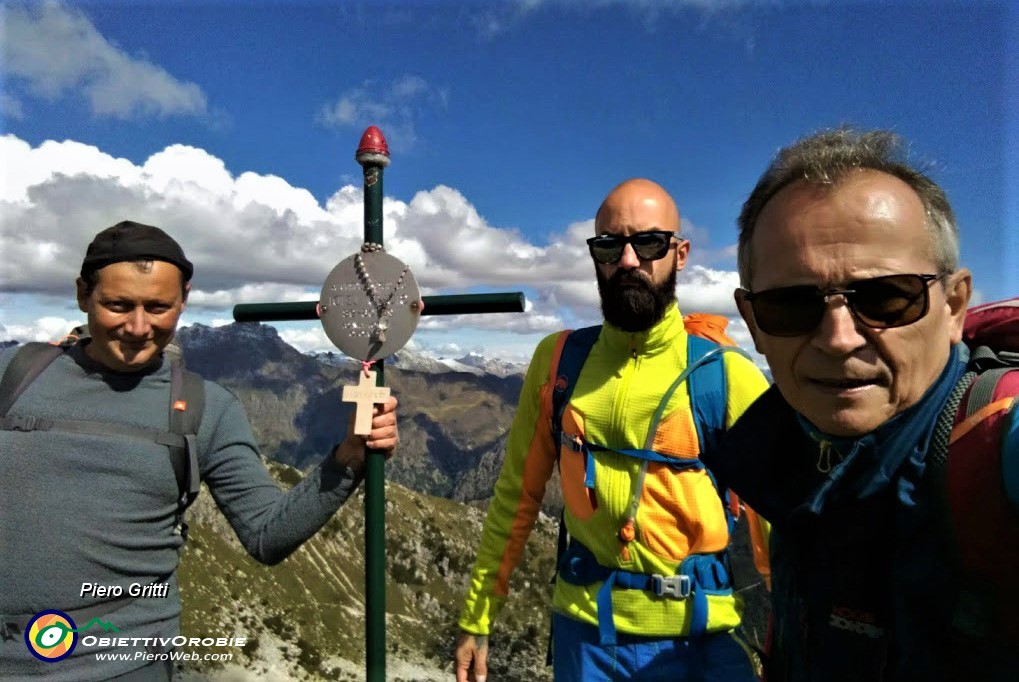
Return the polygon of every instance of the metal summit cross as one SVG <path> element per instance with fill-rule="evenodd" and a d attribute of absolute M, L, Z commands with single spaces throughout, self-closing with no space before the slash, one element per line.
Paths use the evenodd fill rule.
<path fill-rule="evenodd" d="M 234 307 L 234 321 L 291 321 L 320 319 L 330 340 L 348 355 L 362 362 L 358 386 L 344 386 L 343 400 L 357 404 L 355 433 L 370 431 L 372 405 L 385 400 L 389 389 L 384 387 L 384 358 L 402 347 L 409 340 L 421 315 L 523 312 L 525 301 L 522 292 L 434 296 L 421 297 L 409 268 L 382 250 L 383 236 L 383 171 L 390 163 L 388 147 L 380 129 L 371 125 L 363 134 L 355 158 L 362 167 L 364 179 L 364 245 L 360 252 L 340 262 L 328 276 L 319 302 L 242 304 Z M 367 450 L 365 472 L 366 682 L 385 682 L 385 459 L 378 450 Z M 375 388 L 370 386 L 374 374 Z"/>

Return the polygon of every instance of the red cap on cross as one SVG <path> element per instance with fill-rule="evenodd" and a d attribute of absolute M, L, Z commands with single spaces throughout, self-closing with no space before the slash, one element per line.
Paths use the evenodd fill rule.
<path fill-rule="evenodd" d="M 381 154 L 389 157 L 389 152 L 387 143 L 380 129 L 374 125 L 368 127 L 365 131 L 360 141 L 357 153 L 359 155 L 367 153 Z"/>

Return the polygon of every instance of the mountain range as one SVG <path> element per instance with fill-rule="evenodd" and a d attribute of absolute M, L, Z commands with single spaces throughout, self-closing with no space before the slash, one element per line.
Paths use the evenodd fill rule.
<path fill-rule="evenodd" d="M 501 466 L 503 447 L 526 369 L 473 356 L 449 363 L 405 350 L 385 362 L 385 380 L 399 399 L 401 444 L 397 456 L 387 463 L 387 679 L 448 680 L 459 608 L 480 534 L 486 504 Z M 183 630 L 235 618 L 250 632 L 259 632 L 243 668 L 266 678 L 363 679 L 364 635 L 363 498 L 359 491 L 325 528 L 278 567 L 264 568 L 247 557 L 207 495 L 198 511 L 180 572 L 184 602 Z M 303 354 L 286 344 L 271 326 L 246 323 L 213 328 L 197 325 L 180 329 L 175 339 L 189 368 L 233 391 L 243 403 L 261 450 L 282 486 L 292 485 L 343 437 L 353 404 L 341 402 L 342 385 L 355 383 L 360 364 L 333 353 Z M 550 680 L 544 661 L 559 508 L 557 490 L 552 494 L 513 581 L 514 597 L 501 616 L 492 655 L 492 676 L 500 680 Z M 202 666 L 202 675 L 227 673 Z"/>
<path fill-rule="evenodd" d="M 273 459 L 302 470 L 318 462 L 343 437 L 353 404 L 341 402 L 342 385 L 355 383 L 359 364 L 334 355 L 306 356 L 284 342 L 272 327 L 245 323 L 213 328 L 195 325 L 181 329 L 176 338 L 189 368 L 233 391 L 243 403 L 262 451 Z M 508 431 L 522 384 L 522 373 L 495 374 L 476 369 L 472 371 L 442 370 L 428 362 L 428 369 L 418 368 L 429 359 L 407 353 L 403 357 L 412 369 L 402 369 L 399 356 L 394 364 L 387 361 L 384 372 L 387 384 L 399 398 L 401 452 L 387 467 L 387 479 L 424 493 L 466 501 L 482 499 L 490 495 L 491 482 L 477 482 L 470 474 Z"/>

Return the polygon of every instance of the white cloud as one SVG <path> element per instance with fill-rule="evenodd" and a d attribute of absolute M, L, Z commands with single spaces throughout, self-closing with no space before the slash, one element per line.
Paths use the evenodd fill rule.
<path fill-rule="evenodd" d="M 706 19 L 746 8 L 774 6 L 785 4 L 805 4 L 821 2 L 826 0 L 515 0 L 514 2 L 492 3 L 482 3 L 467 17 L 481 39 L 491 39 L 513 28 L 543 10 L 555 13 L 555 20 L 563 21 L 562 12 L 587 13 L 600 10 L 618 8 L 629 11 L 637 17 L 648 31 L 655 31 L 662 15 L 674 15 L 685 10 L 697 11 Z M 745 47 L 752 52 L 752 44 Z"/>
<path fill-rule="evenodd" d="M 699 265 L 692 265 L 683 270 L 677 277 L 677 298 L 682 310 L 696 311 L 725 315 L 733 315 L 738 312 L 733 297 L 734 290 L 739 287 L 738 272 L 715 270 Z"/>
<path fill-rule="evenodd" d="M 23 293 L 67 297 L 89 240 L 101 229 L 125 218 L 161 226 L 178 240 L 197 267 L 188 309 L 206 319 L 226 317 L 235 304 L 269 301 L 316 301 L 326 278 L 337 262 L 358 250 L 363 234 L 362 190 L 353 186 L 340 187 L 322 207 L 306 189 L 292 186 L 283 178 L 246 172 L 236 175 L 219 159 L 195 147 L 174 145 L 158 152 L 139 166 L 74 141 L 47 141 L 35 148 L 13 135 L 0 136 L 0 155 L 20 171 L 5 178 L 0 188 L 0 289 L 15 298 Z M 527 314 L 497 314 L 456 317 L 424 316 L 421 331 L 438 334 L 467 329 L 509 333 L 521 337 L 601 320 L 594 270 L 583 241 L 594 232 L 592 219 L 543 229 L 547 243 L 536 244 L 517 231 L 490 224 L 460 191 L 443 185 L 417 192 L 409 202 L 384 197 L 387 250 L 409 265 L 424 294 L 526 290 L 529 308 Z M 731 293 L 737 284 L 737 273 L 694 263 L 680 275 L 677 293 L 683 310 L 735 314 Z"/>
<path fill-rule="evenodd" d="M 61 339 L 73 328 L 84 323 L 84 313 L 81 319 L 69 320 L 53 316 L 47 316 L 30 323 L 5 324 L 0 321 L 0 341 L 8 341 L 13 340 L 22 342 L 35 341 L 53 341 Z"/>
<path fill-rule="evenodd" d="M 211 291 L 195 290 L 188 297 L 188 308 L 201 308 L 215 310 L 227 309 L 239 304 L 257 303 L 266 301 L 283 302 L 298 302 L 318 299 L 321 287 L 316 291 L 301 286 L 272 283 L 254 283 L 243 285 L 235 289 Z"/>
<path fill-rule="evenodd" d="M 728 316 L 728 325 L 726 329 L 726 333 L 740 348 L 746 352 L 757 366 L 762 369 L 768 369 L 766 358 L 755 350 L 754 344 L 747 325 L 739 315 Z"/>
<path fill-rule="evenodd" d="M 11 5 L 4 8 L 2 14 L 6 29 L 2 49 L 5 70 L 10 80 L 25 84 L 31 94 L 53 100 L 70 92 L 80 92 L 87 100 L 94 115 L 125 119 L 137 116 L 203 115 L 207 113 L 206 96 L 198 85 L 179 80 L 148 60 L 131 56 L 105 39 L 83 13 L 56 2 L 46 2 L 36 5 Z"/>
<path fill-rule="evenodd" d="M 366 81 L 360 86 L 346 91 L 320 109 L 316 121 L 328 127 L 362 129 L 374 124 L 382 130 L 390 147 L 404 151 L 412 149 L 418 142 L 416 123 L 424 112 L 435 109 L 444 111 L 448 104 L 448 90 L 433 85 L 421 77 L 414 75 L 403 75 L 386 84 L 371 80 Z"/>
<path fill-rule="evenodd" d="M 281 339 L 301 352 L 330 351 L 335 352 L 335 347 L 326 335 L 321 325 L 316 324 L 303 329 L 283 329 L 278 331 Z"/>
<path fill-rule="evenodd" d="M 518 334 L 551 333 L 567 326 L 559 315 L 535 313 L 502 313 L 498 314 L 481 314 L 423 317 L 419 325 L 420 330 L 433 330 L 474 329 L 495 332 L 509 332 Z"/>

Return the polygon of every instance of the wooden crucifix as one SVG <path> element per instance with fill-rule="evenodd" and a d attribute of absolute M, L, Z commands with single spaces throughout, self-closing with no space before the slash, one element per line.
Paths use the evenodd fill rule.
<path fill-rule="evenodd" d="M 388 147 L 380 129 L 371 125 L 363 134 L 355 158 L 362 167 L 364 179 L 364 245 L 359 253 L 340 262 L 328 276 L 319 302 L 244 304 L 234 306 L 234 321 L 288 321 L 320 319 L 330 340 L 348 355 L 362 362 L 358 386 L 344 386 L 342 400 L 356 403 L 355 434 L 369 434 L 373 405 L 387 400 L 389 389 L 384 386 L 384 359 L 407 343 L 422 315 L 524 312 L 525 300 L 522 292 L 434 296 L 421 297 L 409 269 L 382 249 L 383 239 L 383 171 L 390 163 Z M 366 682 L 385 682 L 385 459 L 378 450 L 367 450 L 365 480 L 366 671 Z"/>
<path fill-rule="evenodd" d="M 362 436 L 370 436 L 373 410 L 373 405 L 384 403 L 390 395 L 390 388 L 377 385 L 375 372 L 369 372 L 359 373 L 359 382 L 357 386 L 343 386 L 342 401 L 355 403 L 355 415 L 354 434 Z"/>

